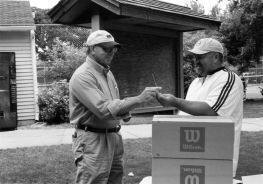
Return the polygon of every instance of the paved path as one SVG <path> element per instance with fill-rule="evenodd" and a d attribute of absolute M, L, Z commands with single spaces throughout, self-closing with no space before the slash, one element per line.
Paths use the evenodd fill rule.
<path fill-rule="evenodd" d="M 10 131 L 0 132 L 0 149 L 16 148 L 23 147 L 40 146 L 44 146 L 64 144 L 70 144 L 72 140 L 71 135 L 73 134 L 74 130 L 73 128 L 67 128 L 65 129 L 20 129 L 12 131 Z M 151 124 L 145 124 L 143 125 L 130 125 L 122 126 L 121 133 L 124 139 L 131 139 L 144 138 L 151 137 Z"/>
<path fill-rule="evenodd" d="M 263 97 L 260 92 L 259 86 L 263 87 L 263 85 L 249 85 L 248 87 L 247 85 L 246 98 L 249 99 L 262 99 Z"/>
<path fill-rule="evenodd" d="M 71 136 L 74 130 L 73 128 L 68 128 L 66 129 L 23 129 L 12 131 L 0 132 L 0 149 L 16 148 L 23 147 L 40 146 L 44 146 L 64 144 L 71 144 Z M 147 138 L 152 136 L 152 124 L 144 124 L 142 125 L 127 125 L 122 126 L 121 133 L 124 139 L 128 139 Z M 263 118 L 248 118 L 243 120 L 243 124 L 242 129 L 244 131 L 263 131 Z"/>

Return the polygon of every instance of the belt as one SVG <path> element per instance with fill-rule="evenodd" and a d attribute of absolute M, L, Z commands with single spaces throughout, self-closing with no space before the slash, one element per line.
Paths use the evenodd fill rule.
<path fill-rule="evenodd" d="M 87 125 L 81 125 L 77 124 L 76 127 L 76 128 L 81 129 L 87 131 L 98 133 L 106 133 L 119 132 L 120 128 L 121 130 L 121 125 L 119 125 L 113 128 L 103 129 L 105 128 L 94 128 Z"/>

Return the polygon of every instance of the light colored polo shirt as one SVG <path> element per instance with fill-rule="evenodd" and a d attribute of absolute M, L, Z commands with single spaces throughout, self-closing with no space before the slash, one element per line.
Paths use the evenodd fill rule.
<path fill-rule="evenodd" d="M 233 176 L 235 176 L 236 171 L 238 162 L 240 139 L 240 134 L 242 125 L 243 113 L 243 87 L 241 79 L 234 73 L 225 69 L 223 69 L 211 75 L 204 77 L 200 78 L 196 78 L 190 85 L 187 93 L 186 100 L 193 101 L 198 101 L 205 102 L 220 116 L 231 117 L 235 123 L 234 153 L 233 158 Z M 190 115 L 186 113 L 181 111 L 180 111 L 178 115 Z"/>
<path fill-rule="evenodd" d="M 105 68 L 89 57 L 87 57 L 85 62 L 75 71 L 70 80 L 69 85 L 69 97 L 70 119 L 70 123 L 74 124 L 89 125 L 95 128 L 111 128 L 115 127 L 120 123 L 117 114 L 120 110 L 123 100 L 119 100 L 119 91 L 114 77 L 111 71 Z"/>

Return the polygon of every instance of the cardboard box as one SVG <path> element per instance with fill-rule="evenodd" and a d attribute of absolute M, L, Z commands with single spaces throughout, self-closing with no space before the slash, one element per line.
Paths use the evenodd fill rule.
<path fill-rule="evenodd" d="M 191 159 L 179 159 L 157 158 L 152 158 L 152 184 L 232 184 L 232 161 L 222 160 L 213 160 Z"/>
<path fill-rule="evenodd" d="M 187 116 L 165 115 L 159 115 L 153 117 L 152 136 L 152 153 L 153 157 L 160 158 L 180 158 L 184 159 L 189 158 L 212 159 L 233 160 L 234 129 L 234 122 L 230 118 L 226 118 L 217 116 Z"/>
<path fill-rule="evenodd" d="M 259 175 L 242 176 L 242 178 L 243 184 L 262 184 L 263 182 L 263 174 L 259 174 Z"/>

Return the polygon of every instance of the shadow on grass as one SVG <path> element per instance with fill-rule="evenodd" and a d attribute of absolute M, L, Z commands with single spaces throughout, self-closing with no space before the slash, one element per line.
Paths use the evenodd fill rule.
<path fill-rule="evenodd" d="M 23 184 L 36 184 L 49 183 L 59 184 L 74 183 L 75 171 L 71 149 L 71 145 L 61 145 L 57 146 L 49 146 L 26 148 L 0 150 L 0 184 L 5 183 L 12 184 L 16 183 Z M 143 177 L 151 175 L 151 140 L 149 137 L 148 139 L 124 140 L 125 150 L 124 161 L 125 165 L 124 184 L 136 184 L 140 182 Z M 263 132 L 242 132 L 239 164 L 237 172 L 237 179 L 241 179 L 241 176 L 259 174 L 263 174 Z M 135 176 L 127 176 L 131 171 Z"/>

